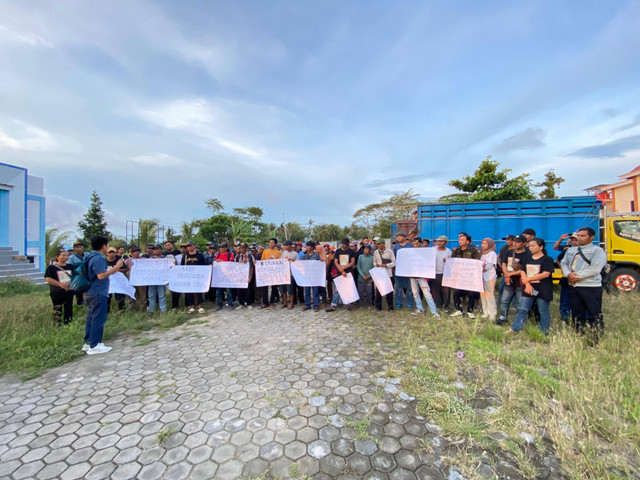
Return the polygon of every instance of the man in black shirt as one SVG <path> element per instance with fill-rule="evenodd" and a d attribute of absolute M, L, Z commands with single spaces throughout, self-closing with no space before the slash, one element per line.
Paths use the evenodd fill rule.
<path fill-rule="evenodd" d="M 451 258 L 462 258 L 480 260 L 481 254 L 475 247 L 471 245 L 472 237 L 463 231 L 458 237 L 459 247 L 453 249 Z M 475 318 L 474 310 L 476 301 L 479 299 L 479 292 L 455 289 L 453 295 L 454 303 L 456 310 L 451 316 L 454 317 L 463 315 L 461 307 L 461 297 L 465 296 L 468 298 L 467 315 L 471 319 Z"/>
<path fill-rule="evenodd" d="M 356 260 L 356 254 L 354 250 L 349 247 L 349 238 L 344 238 L 341 242 L 340 248 L 336 250 L 334 257 L 334 266 L 338 275 L 345 277 L 348 273 L 352 273 L 354 269 Z M 331 312 L 335 311 L 340 299 L 337 287 L 335 285 L 333 298 L 330 307 L 326 309 L 327 312 Z M 351 306 L 347 305 L 347 310 L 351 310 Z"/>
<path fill-rule="evenodd" d="M 187 254 L 182 255 L 181 261 L 181 265 L 191 266 L 202 265 L 207 265 L 206 261 L 202 253 L 196 251 L 196 246 L 193 241 L 189 241 L 186 245 Z M 202 307 L 203 298 L 201 293 L 198 292 L 194 293 L 185 293 L 185 301 L 188 313 L 193 313 L 197 310 L 200 313 L 205 313 L 205 311 Z"/>
<path fill-rule="evenodd" d="M 511 301 L 515 298 L 516 309 L 519 304 L 522 293 L 522 288 L 520 280 L 522 266 L 529 253 L 525 248 L 526 238 L 523 234 L 513 238 L 513 248 L 508 255 L 506 255 L 501 259 L 504 278 L 504 287 L 501 299 L 501 305 L 500 316 L 496 323 L 499 325 L 507 322 L 508 312 Z"/>

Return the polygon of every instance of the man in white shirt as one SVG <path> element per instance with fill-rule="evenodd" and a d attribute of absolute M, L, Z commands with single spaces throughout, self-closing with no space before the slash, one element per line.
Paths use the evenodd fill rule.
<path fill-rule="evenodd" d="M 450 288 L 448 287 L 442 286 L 442 281 L 444 266 L 444 259 L 451 257 L 452 251 L 446 246 L 448 242 L 448 236 L 442 235 L 435 240 L 436 248 L 436 279 L 429 279 L 429 285 L 437 308 L 448 312 L 450 301 Z"/>

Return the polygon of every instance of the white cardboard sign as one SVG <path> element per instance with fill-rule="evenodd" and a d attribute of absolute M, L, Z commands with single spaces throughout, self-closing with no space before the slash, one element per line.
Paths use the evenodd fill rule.
<path fill-rule="evenodd" d="M 326 286 L 326 263 L 319 260 L 298 260 L 293 262 L 290 262 L 291 272 L 298 286 L 305 287 L 313 287 L 315 286 L 322 287 Z"/>
<path fill-rule="evenodd" d="M 483 279 L 483 263 L 481 260 L 457 258 L 447 258 L 444 267 L 442 285 L 462 290 L 484 292 Z"/>
<path fill-rule="evenodd" d="M 291 274 L 289 266 L 289 261 L 285 259 L 274 259 L 270 260 L 255 261 L 256 286 L 259 287 L 274 285 L 291 284 Z"/>
<path fill-rule="evenodd" d="M 344 304 L 347 305 L 355 302 L 359 300 L 359 296 L 355 282 L 351 273 L 349 273 L 345 276 L 339 275 L 334 280 L 336 287 L 341 298 Z"/>
<path fill-rule="evenodd" d="M 436 258 L 435 248 L 404 248 L 397 251 L 396 260 L 396 276 L 406 277 L 427 278 L 436 278 L 435 268 Z"/>
<path fill-rule="evenodd" d="M 131 285 L 129 281 L 123 273 L 117 272 L 109 277 L 109 293 L 125 294 L 134 299 L 135 299 L 135 288 Z"/>
<path fill-rule="evenodd" d="M 178 266 L 173 267 L 170 272 L 169 281 L 169 287 L 170 291 L 180 293 L 203 293 L 208 291 L 210 287 L 212 267 L 208 266 Z"/>
<path fill-rule="evenodd" d="M 393 286 L 387 270 L 386 268 L 382 267 L 373 267 L 369 272 L 376 287 L 381 296 L 384 296 L 394 291 Z"/>
<path fill-rule="evenodd" d="M 137 259 L 132 259 L 132 264 L 130 276 L 130 282 L 132 286 L 164 285 L 168 284 L 170 271 L 174 263 L 174 258 L 141 258 Z"/>
<path fill-rule="evenodd" d="M 248 263 L 234 262 L 214 262 L 211 281 L 211 286 L 219 288 L 248 288 L 248 283 L 250 264 Z"/>

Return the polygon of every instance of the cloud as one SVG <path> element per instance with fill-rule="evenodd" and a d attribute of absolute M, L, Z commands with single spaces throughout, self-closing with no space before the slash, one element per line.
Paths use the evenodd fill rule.
<path fill-rule="evenodd" d="M 409 175 L 384 179 L 379 179 L 373 180 L 363 185 L 368 188 L 376 188 L 388 185 L 393 185 L 407 183 L 416 183 L 426 179 L 433 178 L 439 178 L 442 174 L 438 172 L 429 172 L 423 174 Z"/>
<path fill-rule="evenodd" d="M 631 122 L 621 127 L 617 130 L 617 132 L 621 132 L 632 128 L 636 126 L 640 125 L 640 114 L 637 114 Z"/>
<path fill-rule="evenodd" d="M 618 111 L 616 109 L 612 108 L 604 108 L 606 109 L 602 109 L 601 112 L 609 117 L 614 117 L 618 115 Z"/>
<path fill-rule="evenodd" d="M 546 144 L 542 141 L 546 134 L 540 127 L 537 128 L 528 128 L 521 132 L 504 139 L 501 143 L 493 147 L 493 150 L 497 153 L 505 153 L 516 150 L 531 150 L 543 147 Z"/>
<path fill-rule="evenodd" d="M 3 40 L 8 42 L 25 44 L 36 47 L 41 47 L 52 48 L 56 45 L 41 36 L 32 33 L 15 31 L 8 28 L 3 25 L 0 25 L 0 44 Z"/>
<path fill-rule="evenodd" d="M 0 148 L 4 147 L 17 150 L 34 151 L 50 151 L 55 150 L 58 144 L 50 133 L 40 128 L 18 120 L 13 120 L 11 129 L 14 133 L 10 134 L 0 129 Z"/>
<path fill-rule="evenodd" d="M 206 101 L 202 99 L 194 100 L 178 100 L 153 108 L 146 108 L 137 110 L 139 117 L 154 124 L 170 129 L 186 129 L 206 125 L 212 121 L 213 117 Z"/>
<path fill-rule="evenodd" d="M 149 166 L 161 166 L 176 165 L 184 162 L 183 160 L 164 153 L 154 153 L 147 155 L 142 155 L 131 157 L 131 160 L 142 165 Z"/>
<path fill-rule="evenodd" d="M 622 156 L 625 153 L 629 151 L 640 149 L 640 135 L 636 135 L 616 140 L 599 145 L 596 145 L 579 149 L 566 155 L 569 156 L 587 158 L 614 158 Z"/>

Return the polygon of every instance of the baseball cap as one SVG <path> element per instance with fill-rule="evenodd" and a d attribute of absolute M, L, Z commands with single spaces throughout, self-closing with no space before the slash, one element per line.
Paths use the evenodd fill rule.
<path fill-rule="evenodd" d="M 381 238 L 377 237 L 374 240 L 376 244 L 385 243 L 385 240 Z"/>
<path fill-rule="evenodd" d="M 116 248 L 112 247 L 109 247 L 107 251 L 108 252 L 117 252 Z"/>
<path fill-rule="evenodd" d="M 147 243 L 146 246 L 146 248 L 154 248 L 154 244 L 152 243 Z"/>
<path fill-rule="evenodd" d="M 517 235 L 519 236 L 515 236 L 514 241 L 520 243 L 525 243 L 527 242 L 527 238 L 523 235 Z"/>
<path fill-rule="evenodd" d="M 73 247 L 80 245 L 84 246 L 84 244 L 81 240 L 77 240 L 73 245 Z"/>
<path fill-rule="evenodd" d="M 506 236 L 501 239 L 503 240 L 513 240 L 517 237 L 516 236 L 512 234 L 510 234 L 506 235 Z"/>
<path fill-rule="evenodd" d="M 156 244 L 152 247 L 155 249 L 162 249 L 162 246 L 160 244 Z"/>
<path fill-rule="evenodd" d="M 357 246 L 358 244 L 358 242 L 354 240 L 355 241 L 350 241 L 352 242 L 348 245 L 353 246 Z"/>
<path fill-rule="evenodd" d="M 184 243 L 184 242 L 180 244 L 180 248 L 185 247 L 185 248 L 187 247 L 187 243 Z"/>
<path fill-rule="evenodd" d="M 219 246 L 221 248 L 228 248 L 228 246 L 227 242 L 221 242 Z"/>
<path fill-rule="evenodd" d="M 130 251 L 132 252 L 137 251 L 141 251 L 139 247 L 135 245 L 133 245 L 130 247 Z"/>
<path fill-rule="evenodd" d="M 401 232 L 398 232 L 396 236 L 401 236 L 405 237 L 407 236 L 405 232 L 399 231 Z"/>
<path fill-rule="evenodd" d="M 188 241 L 186 245 L 187 246 L 195 246 L 195 243 L 192 241 Z"/>
<path fill-rule="evenodd" d="M 293 244 L 293 242 L 289 240 L 287 240 L 282 244 L 285 246 L 292 246 Z"/>
<path fill-rule="evenodd" d="M 448 237 L 446 235 L 442 235 L 440 236 L 435 240 L 438 241 L 443 241 L 448 242 Z"/>
<path fill-rule="evenodd" d="M 535 230 L 531 228 L 528 228 L 523 231 L 523 235 L 530 235 L 535 236 L 536 234 Z"/>

